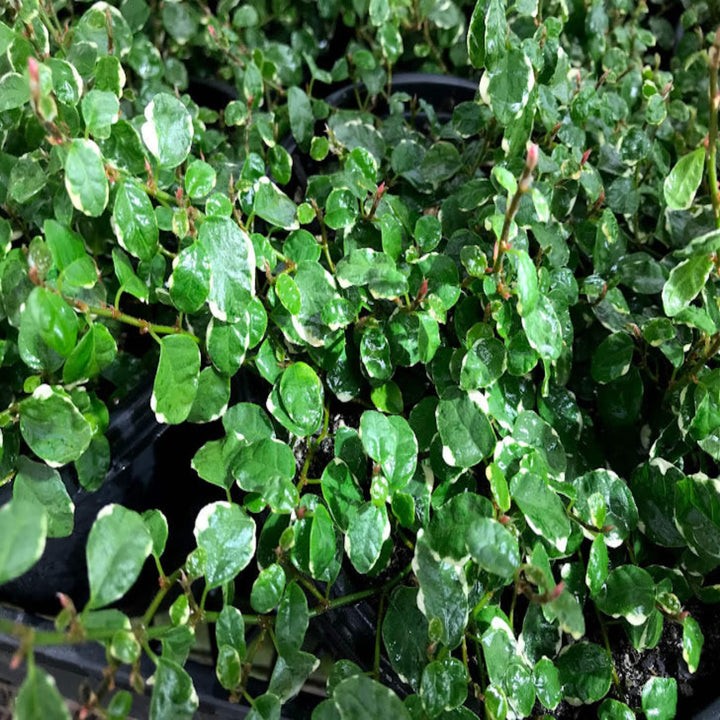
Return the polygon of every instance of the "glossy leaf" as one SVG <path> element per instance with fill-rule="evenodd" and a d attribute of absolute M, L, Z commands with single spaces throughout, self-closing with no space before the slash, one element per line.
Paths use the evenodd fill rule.
<path fill-rule="evenodd" d="M 210 287 L 208 301 L 212 315 L 220 321 L 236 322 L 244 318 L 250 298 L 255 294 L 255 255 L 252 243 L 246 232 L 230 219 L 222 217 L 210 217 L 204 222 L 200 229 L 197 242 L 204 249 L 207 263 L 211 269 Z"/>
<path fill-rule="evenodd" d="M 207 505 L 199 512 L 195 522 L 194 534 L 199 548 L 203 549 L 206 555 L 205 568 L 205 577 L 209 587 L 216 587 L 231 580 L 248 565 L 254 554 L 256 545 L 255 536 L 255 524 L 237 504 L 221 501 Z"/>
<path fill-rule="evenodd" d="M 670 173 L 665 179 L 663 189 L 665 200 L 669 208 L 673 210 L 686 210 L 690 208 L 701 181 L 706 153 L 702 147 L 682 157 L 672 169 Z"/>
<path fill-rule="evenodd" d="M 662 291 L 663 308 L 668 316 L 673 317 L 685 309 L 700 292 L 705 284 L 713 266 L 711 258 L 707 255 L 697 255 L 681 262 L 672 269 Z"/>
<path fill-rule="evenodd" d="M 24 400 L 20 409 L 20 429 L 24 440 L 35 454 L 44 460 L 53 468 L 76 460 L 84 453 L 91 441 L 92 429 L 88 421 L 75 405 L 69 395 L 61 389 L 44 384 L 38 387 L 31 396 Z"/>
<path fill-rule="evenodd" d="M 589 704 L 598 701 L 604 697 L 610 688 L 612 680 L 612 662 L 606 651 L 599 646 L 592 643 L 583 641 L 570 646 L 558 658 L 556 662 L 564 688 L 564 696 L 578 703 Z"/>
<path fill-rule="evenodd" d="M 48 514 L 34 502 L 21 499 L 14 499 L 0 508 L 0 584 L 13 580 L 27 571 L 39 560 L 45 548 L 48 526 Z"/>
<path fill-rule="evenodd" d="M 160 357 L 153 388 L 151 406 L 159 423 L 180 424 L 188 417 L 197 393 L 199 378 L 200 354 L 196 341 L 185 335 L 170 335 L 162 338 Z"/>
<path fill-rule="evenodd" d="M 140 515 L 119 505 L 112 504 L 104 507 L 99 513 L 90 531 L 87 543 L 86 551 L 90 593 L 89 608 L 100 608 L 120 598 L 130 589 L 137 579 L 146 559 L 151 552 L 153 543 L 150 533 Z"/>
<path fill-rule="evenodd" d="M 109 196 L 109 189 L 104 167 L 102 155 L 96 143 L 90 140 L 74 139 L 70 144 L 65 161 L 65 187 L 74 207 L 86 215 L 93 217 L 101 215 L 107 204 Z"/>
<path fill-rule="evenodd" d="M 142 260 L 150 260 L 158 249 L 159 232 L 156 217 L 151 203 L 145 190 L 136 181 L 126 180 L 118 189 L 115 199 L 112 224 L 116 236 L 120 245 L 130 254 Z"/>
<path fill-rule="evenodd" d="M 653 718 L 653 720 L 670 720 L 676 716 L 677 694 L 677 683 L 674 678 L 652 677 L 645 684 L 642 689 L 641 701 L 643 711 L 648 718 Z"/>
<path fill-rule="evenodd" d="M 15 700 L 13 716 L 19 720 L 70 720 L 71 715 L 65 702 L 57 687 L 55 679 L 43 669 L 38 667 L 33 662 L 28 665 L 27 675 L 19 689 Z"/>
<path fill-rule="evenodd" d="M 193 138 L 193 126 L 191 116 L 181 101 L 168 93 L 158 93 L 144 110 L 145 121 L 141 129 L 142 139 L 149 150 L 158 160 L 161 166 L 171 169 L 176 167 L 186 159 L 189 153 Z"/>

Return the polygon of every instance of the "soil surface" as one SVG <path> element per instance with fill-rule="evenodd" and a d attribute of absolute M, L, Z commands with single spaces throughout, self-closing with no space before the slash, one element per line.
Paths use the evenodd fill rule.
<path fill-rule="evenodd" d="M 640 710 L 642 687 L 653 676 L 675 678 L 678 686 L 678 700 L 676 717 L 680 720 L 689 720 L 720 696 L 720 687 L 716 684 L 720 667 L 720 624 L 718 620 L 719 607 L 694 600 L 687 604 L 686 608 L 699 623 L 705 637 L 699 667 L 695 674 L 690 673 L 682 655 L 682 625 L 666 621 L 660 641 L 655 648 L 641 652 L 635 650 L 620 626 L 610 632 L 610 642 L 613 649 L 613 660 L 620 682 L 621 692 L 613 686 L 608 696 L 623 701 L 635 710 Z M 563 701 L 553 712 L 545 710 L 545 714 L 558 720 L 583 720 L 587 718 L 595 718 L 597 705 L 574 707 Z M 536 711 L 538 716 L 542 716 L 544 710 L 538 704 Z"/>

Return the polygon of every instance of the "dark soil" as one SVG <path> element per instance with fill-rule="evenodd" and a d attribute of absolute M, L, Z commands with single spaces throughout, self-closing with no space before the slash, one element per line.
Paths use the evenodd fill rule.
<path fill-rule="evenodd" d="M 635 710 L 641 709 L 641 694 L 644 684 L 653 676 L 675 678 L 678 686 L 678 700 L 676 718 L 688 720 L 701 711 L 720 695 L 720 687 L 716 684 L 719 670 L 720 650 L 720 625 L 717 621 L 718 607 L 694 600 L 687 604 L 687 609 L 701 625 L 705 639 L 698 670 L 694 674 L 690 673 L 682 655 L 682 625 L 666 621 L 660 641 L 655 648 L 641 652 L 635 650 L 623 630 L 618 627 L 610 635 L 614 665 L 620 681 L 621 692 L 613 686 L 608 696 L 623 701 Z M 597 705 L 574 707 L 563 701 L 554 711 L 544 710 L 545 714 L 558 720 L 582 720 L 596 717 Z M 537 704 L 535 712 L 542 717 L 543 708 Z M 587 628 L 592 640 L 598 641 L 591 634 L 593 629 Z"/>

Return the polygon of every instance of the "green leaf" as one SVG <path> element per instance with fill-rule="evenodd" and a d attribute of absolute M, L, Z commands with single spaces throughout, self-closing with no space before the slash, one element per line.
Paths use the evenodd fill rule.
<path fill-rule="evenodd" d="M 211 269 L 210 291 L 208 299 L 210 310 L 214 317 L 221 321 L 236 322 L 245 317 L 250 299 L 255 293 L 255 252 L 249 236 L 232 219 L 221 217 L 211 217 L 206 219 L 200 228 L 197 242 L 205 250 L 207 262 Z"/>
<path fill-rule="evenodd" d="M 110 449 L 109 442 L 105 436 L 94 436 L 91 441 L 86 451 L 75 462 L 75 466 L 81 486 L 88 491 L 92 492 L 101 486 L 110 467 Z"/>
<path fill-rule="evenodd" d="M 290 511 L 297 500 L 297 492 L 291 481 L 296 471 L 294 456 L 289 446 L 276 439 L 266 438 L 241 448 L 233 457 L 231 471 L 238 483 L 244 490 L 258 493 L 279 510 Z M 272 497 L 273 492 L 280 493 L 277 497 Z"/>
<path fill-rule="evenodd" d="M 651 677 L 643 686 L 641 698 L 642 709 L 647 718 L 655 720 L 671 720 L 676 717 L 677 695 L 677 682 L 675 678 Z"/>
<path fill-rule="evenodd" d="M 139 659 L 141 652 L 141 646 L 135 636 L 131 631 L 125 629 L 121 629 L 116 631 L 112 638 L 109 650 L 111 655 L 118 660 L 124 663 L 131 664 L 135 662 Z"/>
<path fill-rule="evenodd" d="M 600 591 L 594 599 L 596 605 L 603 612 L 616 618 L 622 617 L 632 625 L 640 625 L 645 622 L 654 609 L 656 593 L 654 581 L 647 571 L 634 565 L 625 565 L 615 568 L 609 573 Z"/>
<path fill-rule="evenodd" d="M 468 681 L 463 663 L 458 659 L 450 657 L 443 660 L 436 660 L 426 666 L 423 671 L 419 693 L 426 711 L 430 718 L 438 717 L 443 711 L 449 711 L 462 705 L 467 697 L 467 689 Z"/>
<path fill-rule="evenodd" d="M 512 478 L 510 485 L 510 492 L 514 500 L 523 513 L 529 526 L 535 533 L 549 542 L 562 554 L 566 551 L 571 532 L 571 524 L 564 505 L 557 493 L 536 473 L 525 471 L 521 471 Z"/>
<path fill-rule="evenodd" d="M 154 720 L 191 720 L 198 708 L 198 697 L 189 674 L 178 664 L 171 660 L 162 657 L 158 659 L 150 703 L 150 717 Z"/>
<path fill-rule="evenodd" d="M 336 540 L 333 522 L 327 510 L 323 504 L 317 504 L 314 510 L 310 534 L 309 565 L 312 577 L 321 579 L 334 562 L 336 550 Z"/>
<path fill-rule="evenodd" d="M 181 312 L 194 313 L 201 309 L 209 295 L 211 284 L 211 267 L 207 251 L 201 243 L 195 242 L 182 250 L 173 261 L 173 270 L 168 282 L 168 287 L 173 304 Z"/>
<path fill-rule="evenodd" d="M 65 187 L 73 205 L 84 214 L 93 217 L 101 215 L 107 205 L 109 197 L 109 187 L 105 172 L 103 157 L 96 143 L 90 140 L 74 139 L 70 142 L 65 161 Z"/>
<path fill-rule="evenodd" d="M 489 386 L 502 376 L 507 368 L 505 347 L 501 341 L 494 337 L 478 339 L 468 351 L 463 359 L 460 371 L 460 385 L 463 390 L 469 391 Z"/>
<path fill-rule="evenodd" d="M 310 675 L 318 666 L 320 661 L 313 655 L 299 650 L 283 652 L 278 658 L 268 686 L 268 692 L 277 697 L 280 703 L 285 702 L 299 693 Z"/>
<path fill-rule="evenodd" d="M 607 548 L 602 535 L 597 535 L 594 539 L 591 546 L 588 561 L 586 573 L 586 583 L 592 596 L 597 595 L 602 589 L 608 575 L 609 565 L 609 558 Z"/>
<path fill-rule="evenodd" d="M 253 207 L 255 214 L 272 225 L 287 230 L 294 230 L 300 227 L 297 219 L 297 208 L 294 202 L 273 183 L 266 177 L 261 177 L 258 181 Z"/>
<path fill-rule="evenodd" d="M 535 704 L 536 696 L 532 672 L 522 663 L 516 661 L 511 663 L 506 672 L 503 681 L 503 686 L 510 704 L 516 711 L 518 715 L 526 717 L 530 715 Z"/>
<path fill-rule="evenodd" d="M 142 518 L 151 537 L 152 541 L 152 548 L 151 553 L 158 558 L 162 556 L 168 539 L 168 523 L 164 514 L 159 510 L 152 509 L 142 513 Z"/>
<path fill-rule="evenodd" d="M 665 179 L 663 186 L 664 199 L 671 210 L 688 210 L 691 206 L 698 188 L 702 179 L 703 170 L 706 153 L 705 148 L 698 148 L 679 160 Z"/>
<path fill-rule="evenodd" d="M 235 323 L 224 323 L 212 318 L 208 325 L 206 337 L 206 348 L 210 359 L 219 372 L 229 377 L 235 375 L 242 365 L 245 359 L 245 354 L 251 343 L 250 335 L 249 318 L 245 316 Z"/>
<path fill-rule="evenodd" d="M 109 604 L 122 597 L 130 589 L 137 579 L 145 561 L 152 549 L 152 539 L 142 518 L 138 513 L 115 504 L 111 504 L 104 507 L 99 513 L 90 531 L 87 542 L 86 552 L 90 592 L 87 608 L 99 608 Z"/>
<path fill-rule="evenodd" d="M 410 685 L 416 692 L 419 688 L 423 670 L 427 663 L 428 629 L 428 622 L 417 606 L 418 588 L 397 587 L 391 595 L 382 625 L 382 636 L 390 663 L 402 681 Z"/>
<path fill-rule="evenodd" d="M 446 141 L 440 141 L 433 144 L 426 153 L 422 161 L 419 171 L 424 179 L 430 182 L 433 187 L 437 187 L 442 181 L 447 180 L 457 173 L 462 166 L 462 160 L 456 146 Z"/>
<path fill-rule="evenodd" d="M 359 213 L 357 200 L 350 190 L 338 188 L 332 190 L 326 202 L 324 221 L 329 228 L 337 230 L 351 226 L 355 221 Z"/>
<path fill-rule="evenodd" d="M 686 543 L 695 554 L 703 556 L 720 557 L 720 494 L 714 480 L 702 477 L 687 477 L 677 483 L 675 489 L 675 522 Z"/>
<path fill-rule="evenodd" d="M 553 709 L 558 705 L 562 698 L 562 686 L 558 670 L 551 660 L 547 657 L 543 657 L 536 664 L 533 671 L 534 681 L 538 699 L 547 709 Z"/>
<path fill-rule="evenodd" d="M 520 564 L 520 555 L 517 541 L 513 535 L 497 521 L 490 518 L 483 517 L 477 519 L 467 531 L 466 540 L 468 550 L 474 561 L 483 569 L 498 576 L 508 578 L 513 576 Z"/>
<path fill-rule="evenodd" d="M 701 628 L 699 624 L 694 618 L 687 616 L 683 623 L 683 636 L 682 640 L 683 654 L 683 658 L 687 664 L 690 672 L 692 673 L 696 672 L 699 665 L 702 649 L 704 642 L 704 636 Z"/>
<path fill-rule="evenodd" d="M 290 120 L 291 131 L 298 145 L 303 151 L 307 152 L 314 132 L 314 119 L 310 100 L 305 92 L 297 86 L 293 86 L 288 89 L 288 112 Z"/>
<path fill-rule="evenodd" d="M 135 273 L 133 266 L 127 254 L 115 246 L 112 250 L 112 257 L 114 269 L 122 290 L 147 303 L 149 299 L 149 288 Z"/>
<path fill-rule="evenodd" d="M 281 655 L 290 655 L 299 650 L 303 642 L 309 621 L 309 615 L 306 597 L 299 585 L 295 582 L 291 582 L 287 586 L 283 597 L 278 608 L 275 629 L 278 650 Z"/>
<path fill-rule="evenodd" d="M 178 424 L 184 422 L 190 413 L 198 389 L 200 362 L 200 352 L 196 342 L 186 335 L 169 335 L 162 338 L 159 362 L 155 378 L 151 400 L 151 406 L 159 423 Z"/>
<path fill-rule="evenodd" d="M 78 330 L 78 322 L 74 312 L 64 299 L 48 288 L 40 286 L 33 289 L 26 300 L 18 340 L 20 356 L 29 367 L 35 370 L 57 370 L 62 363 L 62 358 L 70 355 L 75 346 Z"/>
<path fill-rule="evenodd" d="M 323 385 L 314 370 L 304 362 L 296 362 L 286 369 L 276 383 L 268 400 L 268 409 L 288 430 L 301 437 L 309 436 L 316 432 L 322 424 L 324 395 Z"/>
<path fill-rule="evenodd" d="M 505 13 L 505 4 L 504 0 L 488 0 L 485 21 L 485 36 L 484 40 L 485 54 L 485 58 L 484 63 L 489 72 L 493 72 L 506 52 L 506 37 L 508 33 L 508 28 Z"/>
<path fill-rule="evenodd" d="M 418 596 L 417 605 L 428 621 L 430 628 L 434 624 L 439 626 L 437 637 L 447 648 L 453 649 L 460 644 L 468 620 L 468 590 L 463 568 L 457 561 L 446 560 L 438 557 L 420 529 L 417 539 L 412 567 L 417 578 L 420 590 Z"/>
<path fill-rule="evenodd" d="M 22 575 L 39 560 L 45 548 L 48 526 L 48 516 L 43 508 L 38 508 L 37 503 L 19 499 L 13 499 L 0 508 L 0 585 Z"/>
<path fill-rule="evenodd" d="M 534 74 L 531 62 L 522 50 L 516 48 L 512 48 L 498 57 L 495 67 L 490 73 L 488 88 L 488 94 L 492 108 L 497 119 L 503 126 L 510 124 L 515 118 L 519 117 L 526 106 L 535 83 Z"/>
<path fill-rule="evenodd" d="M 349 524 L 350 518 L 363 502 L 363 494 L 346 463 L 337 457 L 327 465 L 323 472 L 321 480 L 321 487 L 323 495 L 334 521 L 342 532 L 346 532 Z"/>
<path fill-rule="evenodd" d="M 593 525 L 595 521 L 593 510 L 594 498 L 601 498 L 607 510 L 604 520 L 607 529 L 603 534 L 606 543 L 610 548 L 619 547 L 637 525 L 638 515 L 634 499 L 625 482 L 612 471 L 601 469 L 587 473 L 572 480 L 577 494 L 573 510 L 583 522 Z"/>
<path fill-rule="evenodd" d="M 198 381 L 198 389 L 189 414 L 187 420 L 193 423 L 209 423 L 222 417 L 226 410 L 230 399 L 231 390 L 229 377 L 216 371 L 214 367 L 206 367 L 200 373 Z"/>
<path fill-rule="evenodd" d="M 638 528 L 654 543 L 667 547 L 678 547 L 684 545 L 684 540 L 675 522 L 675 500 L 676 484 L 686 476 L 676 467 L 658 457 L 636 468 L 630 478 L 629 485 L 637 504 L 639 516 Z"/>
<path fill-rule="evenodd" d="M 27 203 L 43 189 L 47 183 L 47 173 L 37 160 L 27 153 L 17 160 L 10 173 L 8 188 L 8 196 L 16 202 L 22 204 Z"/>
<path fill-rule="evenodd" d="M 583 641 L 570 646 L 558 657 L 556 663 L 564 689 L 564 698 L 575 704 L 590 704 L 603 698 L 609 690 L 612 680 L 612 661 L 606 650 L 595 644 Z"/>
<path fill-rule="evenodd" d="M 142 139 L 149 150 L 158 160 L 162 168 L 172 169 L 181 164 L 189 154 L 193 138 L 193 125 L 191 115 L 181 101 L 168 93 L 158 93 L 146 107 L 144 112 L 145 122 L 141 128 Z"/>
<path fill-rule="evenodd" d="M 116 194 L 112 222 L 112 226 L 119 243 L 127 252 L 141 260 L 150 260 L 158 250 L 159 231 L 154 210 L 146 192 L 140 184 L 134 180 L 128 179 L 120 185 Z"/>
<path fill-rule="evenodd" d="M 402 417 L 388 417 L 376 411 L 365 411 L 361 417 L 360 424 L 360 437 L 366 453 L 379 464 L 392 489 L 397 490 L 403 488 L 414 474 L 417 461 L 418 445 L 410 425 Z"/>
<path fill-rule="evenodd" d="M 455 391 L 445 395 L 438 404 L 436 412 L 437 427 L 443 443 L 442 453 L 444 461 L 452 467 L 473 467 L 491 454 L 495 445 L 495 436 L 486 415 L 474 398 L 474 394 Z"/>
<path fill-rule="evenodd" d="M 218 646 L 216 669 L 216 676 L 221 685 L 228 690 L 232 690 L 240 684 L 242 677 L 242 664 L 238 653 L 234 648 L 227 645 Z"/>
<path fill-rule="evenodd" d="M 374 298 L 392 298 L 407 292 L 407 277 L 397 269 L 395 263 L 389 255 L 367 248 L 357 248 L 352 250 L 337 263 L 336 270 L 336 275 L 339 285 L 343 288 L 367 285 Z"/>
<path fill-rule="evenodd" d="M 77 408 L 67 393 L 62 389 L 42 384 L 27 398 L 20 404 L 20 429 L 23 438 L 32 451 L 52 467 L 57 467 L 76 460 L 84 453 L 90 443 L 93 433 L 90 423 Z"/>
<path fill-rule="evenodd" d="M 104 368 L 111 364 L 117 355 L 117 346 L 113 337 L 105 326 L 98 323 L 93 323 L 69 356 L 63 368 L 63 382 L 70 383 L 97 377 Z"/>
<path fill-rule="evenodd" d="M 253 706 L 246 717 L 246 720 L 280 720 L 281 714 L 281 703 L 278 697 L 270 692 L 255 698 Z M 252 8 L 252 6 L 242 6 L 239 10 L 247 8 Z"/>
<path fill-rule="evenodd" d="M 366 574 L 371 570 L 380 557 L 384 542 L 389 538 L 391 529 L 390 524 L 385 506 L 378 507 L 370 502 L 366 502 L 358 508 L 357 512 L 350 517 L 348 528 L 345 538 L 345 550 L 353 566 L 359 573 Z"/>
<path fill-rule="evenodd" d="M 624 703 L 607 697 L 598 708 L 598 720 L 635 720 L 636 716 L 634 712 Z"/>
<path fill-rule="evenodd" d="M 250 602 L 252 607 L 257 613 L 264 614 L 268 613 L 276 607 L 281 599 L 285 588 L 286 578 L 285 573 L 280 565 L 274 563 L 261 571 L 253 584 L 250 597 Z"/>
<path fill-rule="evenodd" d="M 470 21 L 467 36 L 467 48 L 470 61 L 475 68 L 482 69 L 485 64 L 485 21 L 486 3 L 476 3 Z"/>
<path fill-rule="evenodd" d="M 18 460 L 18 469 L 13 485 L 13 498 L 24 503 L 33 503 L 46 511 L 47 515 L 47 537 L 66 537 L 72 533 L 74 525 L 74 505 L 62 480 L 60 474 L 43 463 L 36 463 L 22 456 Z"/>
<path fill-rule="evenodd" d="M 706 254 L 701 254 L 687 259 L 680 263 L 672 269 L 662 291 L 663 308 L 668 316 L 672 317 L 676 315 L 689 305 L 700 292 L 705 284 L 713 266 L 712 258 Z"/>
<path fill-rule="evenodd" d="M 58 690 L 54 678 L 32 662 L 28 666 L 28 673 L 19 690 L 14 705 L 13 717 L 19 720 L 70 720 L 71 716 L 64 699 Z M 2 97 L 2 91 L 0 87 L 0 97 Z"/>
<path fill-rule="evenodd" d="M 468 536 L 472 527 L 493 515 L 492 505 L 487 498 L 471 493 L 462 493 L 444 502 L 434 513 L 431 521 L 426 530 L 426 539 L 434 551 L 444 558 L 448 558 L 460 562 L 466 560 L 469 553 L 468 544 Z"/>
<path fill-rule="evenodd" d="M 216 181 L 216 172 L 212 166 L 202 160 L 194 160 L 187 168 L 185 176 L 185 188 L 188 195 L 193 199 L 203 198 L 208 195 L 214 189 Z"/>
<path fill-rule="evenodd" d="M 94 88 L 83 97 L 81 105 L 83 118 L 86 126 L 87 132 L 97 138 L 107 139 L 110 135 L 111 127 L 119 118 L 120 108 L 118 99 L 115 93 Z"/>
<path fill-rule="evenodd" d="M 62 273 L 63 283 L 77 287 L 90 288 L 96 284 L 98 279 L 96 266 L 86 251 L 82 238 L 71 230 L 52 219 L 46 219 L 43 226 L 43 231 L 56 268 Z"/>
<path fill-rule="evenodd" d="M 10 71 L 4 74 L 0 79 L 0 112 L 4 112 L 10 110 L 21 107 L 30 100 L 30 90 L 28 80 L 18 73 Z"/>
<path fill-rule="evenodd" d="M 243 615 L 238 609 L 230 605 L 225 605 L 219 614 L 215 627 L 216 639 L 218 647 L 227 646 L 232 647 L 237 653 L 241 661 L 245 658 L 246 647 L 245 636 L 245 627 Z"/>
<path fill-rule="evenodd" d="M 296 315 L 300 312 L 301 306 L 301 297 L 300 292 L 294 280 L 290 275 L 283 273 L 277 279 L 275 288 L 278 298 L 282 304 L 291 314 Z"/>
<path fill-rule="evenodd" d="M 402 702 L 390 689 L 363 675 L 355 675 L 340 682 L 336 687 L 333 693 L 333 700 L 339 709 L 342 720 L 365 720 L 369 718 L 392 718 L 396 720 L 411 720 L 410 716 Z"/>
<path fill-rule="evenodd" d="M 620 332 L 612 334 L 604 339 L 593 353 L 591 371 L 593 379 L 600 383 L 608 383 L 626 374 L 631 366 L 634 349 L 634 344 L 631 336 L 625 333 Z"/>
<path fill-rule="evenodd" d="M 544 360 L 557 360 L 562 353 L 563 345 L 562 327 L 551 303 L 538 303 L 532 311 L 526 313 L 522 318 L 522 324 L 530 344 Z"/>
<path fill-rule="evenodd" d="M 522 316 L 532 312 L 536 306 L 539 296 L 537 276 L 537 270 L 534 263 L 526 251 L 518 250 L 510 250 L 517 258 L 517 273 L 515 290 L 518 296 L 518 313 Z"/>
<path fill-rule="evenodd" d="M 241 507 L 233 503 L 219 501 L 207 505 L 201 509 L 196 518 L 194 532 L 198 547 L 204 551 L 206 556 L 205 567 L 205 578 L 209 588 L 217 587 L 231 580 L 246 567 L 254 555 L 256 546 L 254 522 Z"/>

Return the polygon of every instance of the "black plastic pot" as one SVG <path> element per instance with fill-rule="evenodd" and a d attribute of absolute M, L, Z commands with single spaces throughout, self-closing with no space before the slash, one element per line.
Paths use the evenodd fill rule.
<path fill-rule="evenodd" d="M 172 426 L 158 424 L 150 408 L 151 387 L 147 385 L 136 393 L 127 403 L 112 413 L 107 435 L 112 451 L 111 467 L 102 486 L 96 492 L 88 492 L 80 486 L 72 469 L 63 468 L 61 475 L 75 507 L 75 525 L 71 535 L 63 538 L 48 538 L 42 558 L 27 572 L 18 578 L 0 586 L 0 601 L 22 607 L 25 611 L 55 614 L 60 608 L 56 593 L 62 592 L 70 596 L 78 607 L 82 607 L 89 597 L 85 550 L 88 535 L 99 510 L 107 504 L 116 503 L 140 512 L 153 508 L 161 510 L 167 518 L 170 529 L 170 539 L 163 560 L 167 567 L 179 566 L 195 545 L 193 534 L 194 520 L 201 507 L 211 501 L 224 498 L 224 493 L 198 478 L 190 464 L 193 455 L 203 442 L 220 434 L 218 426 Z M 157 570 L 149 560 L 137 583 L 117 606 L 129 613 L 142 612 L 157 590 Z M 10 500 L 12 489 L 8 486 L 0 489 L 0 506 Z"/>
<path fill-rule="evenodd" d="M 453 110 L 457 104 L 474 100 L 479 84 L 471 80 L 442 75 L 418 73 L 400 73 L 392 77 L 391 91 L 405 93 L 414 98 L 425 101 L 433 107 L 440 122 L 446 122 L 451 119 Z M 291 187 L 300 193 L 304 193 L 308 177 L 316 172 L 321 166 L 300 150 L 292 136 L 288 136 L 282 143 L 293 159 Z M 338 109 L 356 109 L 358 95 L 363 102 L 367 97 L 367 91 L 363 84 L 351 84 L 334 91 L 324 99 L 331 106 Z M 372 110 L 378 117 L 386 117 L 388 113 L 387 103 L 379 96 Z M 418 112 L 414 118 L 416 126 L 426 120 L 424 113 Z M 322 122 L 316 130 L 322 131 Z"/>
<path fill-rule="evenodd" d="M 107 666 L 106 653 L 100 645 L 78 645 L 37 647 L 34 652 L 35 661 L 55 678 L 58 688 L 63 696 L 71 700 L 81 698 L 85 690 L 99 686 L 103 678 L 103 671 Z M 228 702 L 228 692 L 216 681 L 214 667 L 191 659 L 186 662 L 185 668 L 192 678 L 199 700 L 199 708 L 194 718 L 198 720 L 208 720 L 218 717 L 229 720 L 246 718 L 250 711 L 249 706 Z M 0 681 L 18 687 L 24 679 L 26 667 L 11 669 L 10 662 L 19 644 L 17 639 L 0 634 Z M 122 666 L 115 676 L 116 690 L 131 690 L 133 697 L 131 716 L 137 718 L 148 717 L 152 687 L 146 686 L 144 695 L 139 695 L 132 691 L 128 666 Z M 21 623 L 41 631 L 54 631 L 53 624 L 36 616 L 0 607 L 0 619 Z M 298 720 L 310 717 L 312 710 L 310 700 L 301 696 L 284 704 L 280 720 Z M 266 689 L 262 682 L 250 678 L 247 691 L 254 696 L 260 696 Z M 154 672 L 154 667 L 149 658 L 142 656 L 140 674 L 146 679 Z"/>

